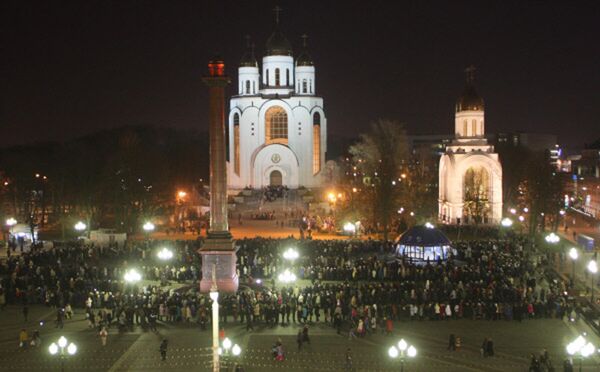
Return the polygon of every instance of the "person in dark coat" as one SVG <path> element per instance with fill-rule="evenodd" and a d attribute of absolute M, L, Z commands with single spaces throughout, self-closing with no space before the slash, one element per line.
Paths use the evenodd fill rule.
<path fill-rule="evenodd" d="M 160 348 L 161 360 L 164 361 L 166 360 L 167 349 L 168 343 L 167 339 L 163 339 L 160 345 Z"/>

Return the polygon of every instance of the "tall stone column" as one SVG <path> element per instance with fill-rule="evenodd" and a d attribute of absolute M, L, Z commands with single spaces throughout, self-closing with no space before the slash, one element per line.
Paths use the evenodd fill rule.
<path fill-rule="evenodd" d="M 230 78 L 225 75 L 225 66 L 223 61 L 218 58 L 209 62 L 208 67 L 209 73 L 202 80 L 208 86 L 209 94 L 209 132 L 210 154 L 210 224 L 207 238 L 200 251 L 202 259 L 202 278 L 200 284 L 201 292 L 209 292 L 215 284 L 220 292 L 236 292 L 238 287 L 238 279 L 236 271 L 236 256 L 232 238 L 228 225 L 227 194 L 226 152 L 225 139 L 225 88 L 230 82 Z M 213 277 L 213 268 L 217 274 Z"/>

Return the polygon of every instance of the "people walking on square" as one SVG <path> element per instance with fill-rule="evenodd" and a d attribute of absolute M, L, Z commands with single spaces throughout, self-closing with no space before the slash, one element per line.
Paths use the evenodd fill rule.
<path fill-rule="evenodd" d="M 27 348 L 28 344 L 28 341 L 29 337 L 26 329 L 22 328 L 19 334 L 19 347 L 24 349 Z"/>
<path fill-rule="evenodd" d="M 345 369 L 347 372 L 352 371 L 352 357 L 351 348 L 347 348 L 345 356 Z"/>
<path fill-rule="evenodd" d="M 99 333 L 99 336 L 101 340 L 102 346 L 106 346 L 108 334 L 106 327 L 102 327 L 102 328 Z"/>
<path fill-rule="evenodd" d="M 451 351 L 455 351 L 456 349 L 456 338 L 454 334 L 450 334 L 449 337 L 449 342 L 447 350 Z"/>
<path fill-rule="evenodd" d="M 307 325 L 305 325 L 302 331 L 302 338 L 303 342 L 310 344 L 309 334 L 309 330 Z"/>
<path fill-rule="evenodd" d="M 297 337 L 297 342 L 298 350 L 299 352 L 302 348 L 303 340 L 303 335 L 302 330 L 298 330 Z"/>
<path fill-rule="evenodd" d="M 492 357 L 494 356 L 494 346 L 492 338 L 488 338 L 487 341 L 486 346 L 486 350 L 487 356 Z"/>
<path fill-rule="evenodd" d="M 166 360 L 167 351 L 168 343 L 167 339 L 163 339 L 160 345 L 159 351 L 160 349 L 161 360 L 164 361 Z"/>

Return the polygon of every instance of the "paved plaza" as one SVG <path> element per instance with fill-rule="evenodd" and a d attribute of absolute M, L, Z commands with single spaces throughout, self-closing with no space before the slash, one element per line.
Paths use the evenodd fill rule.
<path fill-rule="evenodd" d="M 298 351 L 296 345 L 297 325 L 272 327 L 258 326 L 254 332 L 246 332 L 244 326 L 230 322 L 225 325 L 226 335 L 242 346 L 243 352 L 237 361 L 248 371 L 344 371 L 346 349 L 351 348 L 354 371 L 399 371 L 399 361 L 390 361 L 386 349 L 403 337 L 418 349 L 418 356 L 406 364 L 405 371 L 526 371 L 529 364 L 529 355 L 547 349 L 557 370 L 561 370 L 565 345 L 580 332 L 587 332 L 590 340 L 599 346 L 600 339 L 584 324 L 551 319 L 535 319 L 521 322 L 465 320 L 396 322 L 393 336 L 378 334 L 369 335 L 364 338 L 349 340 L 347 331 L 339 335 L 330 327 L 321 323 L 310 326 L 310 343 Z M 20 307 L 9 306 L 0 313 L 0 370 L 23 371 L 60 371 L 59 359 L 48 354 L 47 347 L 62 334 L 79 345 L 77 354 L 67 359 L 65 365 L 66 371 L 206 371 L 210 370 L 211 353 L 210 348 L 210 327 L 203 332 L 196 324 L 160 324 L 158 333 L 142 331 L 140 327 L 129 333 L 120 333 L 114 328 L 110 329 L 107 345 L 102 347 L 97 332 L 87 328 L 82 310 L 77 312 L 72 320 L 67 321 L 63 330 L 58 330 L 53 323 L 54 310 L 41 306 L 31 307 L 28 322 L 24 323 Z M 24 326 L 30 333 L 39 328 L 42 338 L 42 347 L 23 350 L 18 349 L 18 333 Z M 485 337 L 493 337 L 496 356 L 489 358 L 481 357 L 479 347 Z M 286 351 L 286 361 L 274 362 L 269 351 L 279 337 Z M 461 338 L 461 349 L 455 352 L 446 351 L 450 332 Z M 163 337 L 169 340 L 167 361 L 160 361 L 159 344 Z M 598 359 L 584 362 L 583 371 L 598 371 Z"/>

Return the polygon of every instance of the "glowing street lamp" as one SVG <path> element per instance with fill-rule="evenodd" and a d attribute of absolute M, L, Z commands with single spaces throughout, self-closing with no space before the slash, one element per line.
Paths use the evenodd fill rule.
<path fill-rule="evenodd" d="M 582 371 L 582 365 L 583 359 L 588 357 L 594 353 L 596 349 L 593 343 L 587 341 L 583 335 L 579 335 L 577 338 L 566 346 L 566 350 L 571 358 L 578 354 L 580 358 L 579 369 L 580 372 Z"/>
<path fill-rule="evenodd" d="M 61 371 L 64 371 L 64 366 L 66 357 L 69 356 L 75 355 L 77 351 L 77 347 L 75 343 L 71 342 L 70 344 L 64 336 L 61 336 L 56 343 L 51 343 L 48 349 L 49 353 L 53 356 L 58 355 L 61 361 Z"/>
<path fill-rule="evenodd" d="M 173 258 L 173 252 L 167 248 L 165 247 L 164 247 L 157 253 L 157 257 L 162 260 L 165 261 L 169 260 Z"/>
<path fill-rule="evenodd" d="M 298 258 L 299 257 L 299 253 L 296 250 L 292 248 L 288 248 L 283 254 L 284 259 L 288 260 L 292 262 Z"/>
<path fill-rule="evenodd" d="M 425 227 L 429 229 L 433 229 L 434 227 L 434 225 L 432 223 L 428 222 L 426 222 L 425 225 Z"/>
<path fill-rule="evenodd" d="M 235 345 L 229 338 L 225 338 L 222 342 L 222 346 L 218 348 L 219 354 L 223 356 L 224 360 L 225 362 L 230 355 L 236 357 L 240 355 L 242 350 L 241 347 L 236 343 Z M 227 367 L 226 370 L 230 370 Z"/>
<path fill-rule="evenodd" d="M 15 218 L 11 217 L 6 220 L 6 225 L 11 228 L 15 225 L 17 224 L 17 220 Z"/>
<path fill-rule="evenodd" d="M 350 222 L 346 222 L 343 226 L 343 229 L 346 234 L 354 235 L 356 232 L 356 225 Z"/>
<path fill-rule="evenodd" d="M 501 224 L 502 226 L 507 228 L 511 226 L 512 226 L 513 222 L 511 219 L 506 217 L 507 218 L 505 218 L 501 220 Z"/>
<path fill-rule="evenodd" d="M 124 280 L 128 283 L 135 283 L 141 280 L 141 274 L 135 269 L 130 269 L 124 273 Z"/>
<path fill-rule="evenodd" d="M 414 358 L 417 354 L 417 349 L 413 345 L 409 345 L 404 339 L 401 339 L 396 346 L 391 346 L 388 350 L 388 355 L 393 359 L 400 357 L 401 367 L 401 372 L 405 371 L 404 370 L 405 357 Z"/>
<path fill-rule="evenodd" d="M 545 237 L 546 242 L 550 243 L 551 244 L 555 244 L 559 242 L 560 241 L 560 237 L 553 232 L 552 232 Z"/>
<path fill-rule="evenodd" d="M 75 230 L 80 232 L 86 230 L 87 226 L 86 224 L 81 221 L 78 221 L 74 226 L 74 228 Z"/>
<path fill-rule="evenodd" d="M 591 301 L 594 302 L 594 284 L 595 274 L 597 273 L 598 269 L 597 262 L 594 260 L 590 260 L 588 263 L 587 268 L 588 270 L 591 274 Z"/>
<path fill-rule="evenodd" d="M 280 281 L 284 283 L 291 283 L 296 281 L 296 275 L 290 272 L 287 268 L 284 272 L 279 274 L 278 277 L 279 281 Z"/>
<path fill-rule="evenodd" d="M 578 258 L 578 251 L 575 247 L 571 247 L 569 251 L 569 256 L 572 262 L 572 277 L 571 279 L 574 284 L 575 276 L 574 278 L 575 268 L 575 262 Z"/>
<path fill-rule="evenodd" d="M 148 221 L 149 222 L 145 222 L 143 226 L 143 230 L 149 233 L 155 230 L 155 226 L 152 222 Z"/>

